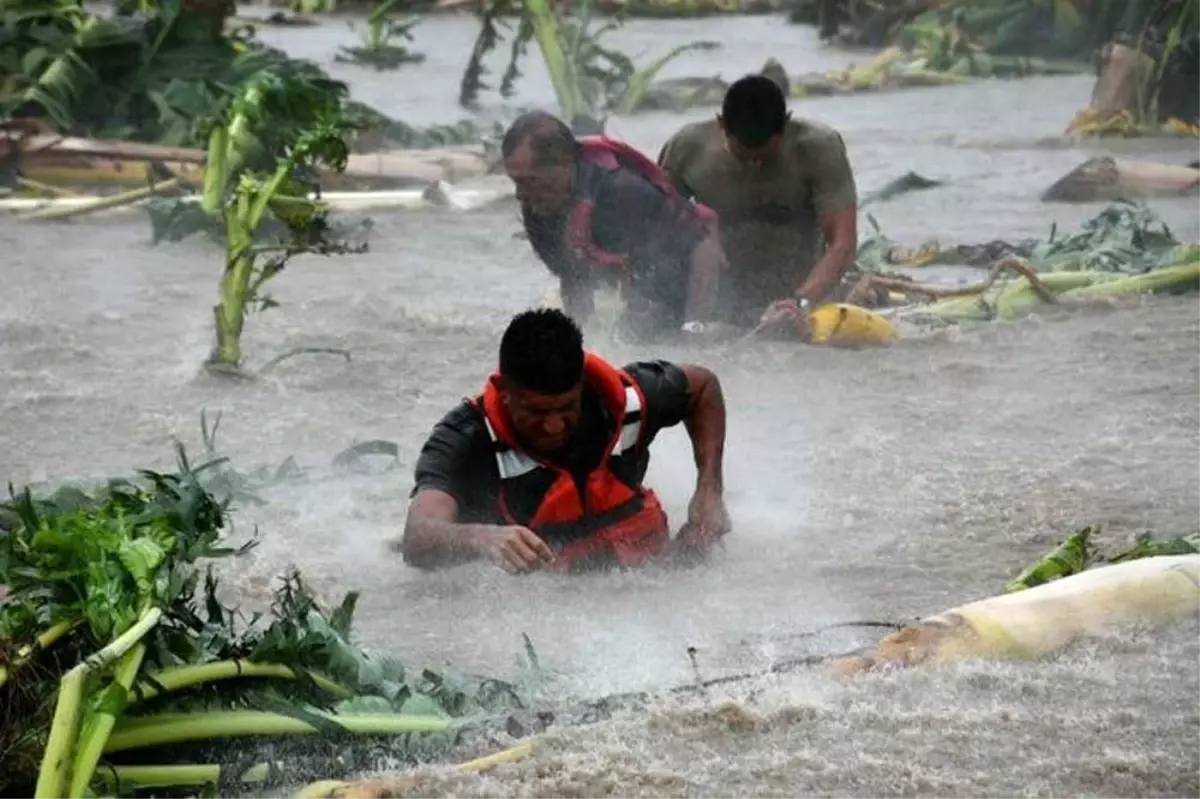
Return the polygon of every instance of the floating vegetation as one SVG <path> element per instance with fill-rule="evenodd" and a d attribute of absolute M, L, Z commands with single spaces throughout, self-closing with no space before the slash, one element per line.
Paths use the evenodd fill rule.
<path fill-rule="evenodd" d="M 875 232 L 861 242 L 851 280 L 858 280 L 846 301 L 874 306 L 908 304 L 897 315 L 911 321 L 942 323 L 1018 318 L 1046 304 L 1061 305 L 1149 293 L 1180 293 L 1200 289 L 1200 244 L 1180 242 L 1157 214 L 1144 204 L 1117 200 L 1083 225 L 1078 232 L 1062 235 L 1054 225 L 1046 239 L 947 247 L 934 240 L 915 248 L 898 246 L 883 234 L 871 214 L 867 217 Z M 919 267 L 933 264 L 971 265 L 990 268 L 986 279 L 976 284 L 959 287 L 921 285 L 895 267 Z"/>

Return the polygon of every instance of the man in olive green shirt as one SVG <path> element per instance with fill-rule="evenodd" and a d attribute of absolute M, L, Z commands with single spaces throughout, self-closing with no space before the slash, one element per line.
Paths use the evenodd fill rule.
<path fill-rule="evenodd" d="M 783 312 L 799 321 L 802 334 L 807 311 L 814 304 L 828 299 L 853 260 L 857 247 L 857 189 L 841 135 L 832 128 L 810 120 L 793 119 L 778 83 L 763 75 L 747 75 L 730 86 L 724 98 L 721 113 L 713 120 L 689 124 L 676 133 L 663 147 L 657 160 L 683 194 L 718 211 L 728 270 L 721 275 L 721 315 L 734 324 L 753 327 L 767 311 Z"/>

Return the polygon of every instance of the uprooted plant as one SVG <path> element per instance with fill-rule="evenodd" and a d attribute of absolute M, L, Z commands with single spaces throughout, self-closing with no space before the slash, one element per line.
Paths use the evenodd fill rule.
<path fill-rule="evenodd" d="M 698 41 L 676 47 L 640 71 L 629 56 L 604 46 L 603 36 L 622 25 L 619 19 L 593 30 L 593 9 L 590 0 L 576 4 L 577 16 L 572 17 L 546 0 L 491 0 L 480 5 L 481 29 L 461 81 L 459 102 L 465 107 L 473 107 L 480 91 L 489 88 L 483 82 L 482 59 L 501 43 L 498 27 L 503 16 L 519 14 L 518 28 L 511 43 L 511 55 L 500 86 L 502 96 L 509 97 L 520 74 L 517 66 L 530 41 L 536 41 L 550 76 L 561 115 L 579 131 L 602 128 L 604 117 L 611 113 L 626 114 L 636 112 L 641 106 L 651 82 L 664 67 L 684 52 L 699 49 L 714 49 L 720 46 L 717 42 Z"/>
<path fill-rule="evenodd" d="M 9 594 L 0 608 L 0 793 L 40 797 L 82 797 L 91 790 L 140 789 L 192 792 L 205 785 L 225 786 L 226 796 L 238 783 L 291 780 L 377 767 L 381 758 L 412 762 L 446 749 L 478 714 L 521 706 L 515 686 L 491 680 L 465 681 L 430 671 L 410 672 L 397 661 L 368 654 L 352 644 L 351 623 L 358 594 L 349 593 L 331 614 L 324 610 L 296 572 L 285 575 L 268 615 L 248 618 L 223 604 L 222 591 L 209 559 L 244 554 L 256 541 L 234 548 L 225 544 L 229 507 L 206 490 L 200 479 L 211 463 L 192 467 L 181 446 L 175 473 L 141 471 L 134 480 L 112 480 L 100 488 L 65 487 L 38 499 L 26 488 L 0 507 L 0 582 Z M 316 735 L 323 744 L 294 752 L 287 738 Z M 217 745 L 227 738 L 244 739 L 235 747 Z"/>

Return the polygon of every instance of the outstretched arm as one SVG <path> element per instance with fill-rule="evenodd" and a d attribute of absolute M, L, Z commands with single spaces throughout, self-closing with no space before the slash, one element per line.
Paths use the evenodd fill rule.
<path fill-rule="evenodd" d="M 726 429 L 726 412 L 721 382 L 711 370 L 695 364 L 678 365 L 660 360 L 628 364 L 625 369 L 640 385 L 646 400 L 645 418 L 647 446 L 661 430 L 683 423 L 691 440 L 697 473 L 695 490 L 689 504 L 687 522 L 680 530 L 676 542 L 686 549 L 702 550 L 731 529 L 731 522 L 723 500 L 724 481 L 723 464 Z"/>
<path fill-rule="evenodd" d="M 457 501 L 449 494 L 432 489 L 419 491 L 410 504 L 403 538 L 400 545 L 406 563 L 415 567 L 433 569 L 483 557 L 487 557 L 510 573 L 526 572 L 553 561 L 553 554 L 543 540 L 524 527 L 484 524 L 457 523 Z"/>
<path fill-rule="evenodd" d="M 481 553 L 478 548 L 479 526 L 457 523 L 458 504 L 452 495 L 435 489 L 422 489 L 413 497 L 407 513 L 403 535 L 399 547 L 407 564 L 415 567 L 432 569 L 470 560 L 479 557 Z"/>
<path fill-rule="evenodd" d="M 708 490 L 723 494 L 723 459 L 726 430 L 726 412 L 722 388 L 718 377 L 710 370 L 701 366 L 689 364 L 680 367 L 688 381 L 689 399 L 685 420 L 685 426 L 692 443 L 695 464 L 697 471 L 697 492 Z"/>
<path fill-rule="evenodd" d="M 420 452 L 415 469 L 415 485 L 407 514 L 402 539 L 392 547 L 401 552 L 407 564 L 422 568 L 437 568 L 477 558 L 483 554 L 480 545 L 482 525 L 460 523 L 460 504 L 464 488 L 471 484 L 471 462 L 477 448 L 469 416 L 461 406 L 446 414 L 435 426 Z"/>
<path fill-rule="evenodd" d="M 415 487 L 407 514 L 403 536 L 393 549 L 399 549 L 408 565 L 429 569 L 443 567 L 483 557 L 489 558 L 497 565 L 513 573 L 528 571 L 553 560 L 553 555 L 544 541 L 525 527 L 483 523 L 465 523 L 461 521 L 461 498 L 486 475 L 479 468 L 479 457 L 490 458 L 490 446 L 480 447 L 469 413 L 461 407 L 451 412 L 440 421 L 423 447 L 415 471 Z"/>
<path fill-rule="evenodd" d="M 685 303 L 685 321 L 709 321 L 714 317 L 717 305 L 720 275 L 724 262 L 724 252 L 717 233 L 713 232 L 695 246 L 691 254 L 687 296 Z"/>

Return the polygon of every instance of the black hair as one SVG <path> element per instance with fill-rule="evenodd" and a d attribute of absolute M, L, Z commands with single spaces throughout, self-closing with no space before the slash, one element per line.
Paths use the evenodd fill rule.
<path fill-rule="evenodd" d="M 544 394 L 562 394 L 577 386 L 582 381 L 584 357 L 582 333 L 572 318 L 561 310 L 549 308 L 524 311 L 513 318 L 502 337 L 499 355 L 500 376 L 517 387 Z"/>
<path fill-rule="evenodd" d="M 783 131 L 787 120 L 786 98 L 778 83 L 764 74 L 752 74 L 743 77 L 733 83 L 725 93 L 722 105 L 721 116 L 726 133 L 743 145 L 751 148 L 765 145 L 772 136 Z"/>
<path fill-rule="evenodd" d="M 528 141 L 533 152 L 536 164 L 540 166 L 549 166 L 573 163 L 577 160 L 580 146 L 570 127 L 559 118 L 547 112 L 535 110 L 522 114 L 506 130 L 501 143 L 501 156 L 507 159 L 519 145 Z"/>

